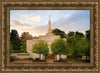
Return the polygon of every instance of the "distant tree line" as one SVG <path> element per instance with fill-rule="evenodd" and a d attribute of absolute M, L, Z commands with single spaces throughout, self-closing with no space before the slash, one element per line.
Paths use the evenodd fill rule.
<path fill-rule="evenodd" d="M 60 35 L 61 38 L 66 38 L 66 36 L 67 36 L 65 32 L 61 30 L 56 28 L 57 29 L 53 29 L 52 32 L 54 35 Z"/>

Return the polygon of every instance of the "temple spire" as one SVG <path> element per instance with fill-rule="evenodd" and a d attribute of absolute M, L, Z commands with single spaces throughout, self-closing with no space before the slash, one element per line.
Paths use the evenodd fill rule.
<path fill-rule="evenodd" d="M 49 22 L 48 29 L 48 33 L 51 33 L 51 19 L 50 21 L 51 15 L 49 15 Z"/>
<path fill-rule="evenodd" d="M 49 20 L 50 22 L 51 15 L 49 15 Z"/>

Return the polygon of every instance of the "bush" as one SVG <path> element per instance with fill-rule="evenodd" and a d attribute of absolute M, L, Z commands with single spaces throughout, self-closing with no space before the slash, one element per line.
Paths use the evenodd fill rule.
<path fill-rule="evenodd" d="M 62 57 L 60 60 L 64 60 Z"/>
<path fill-rule="evenodd" d="M 33 58 L 24 58 L 22 59 L 16 58 L 16 60 L 33 60 Z"/>
<path fill-rule="evenodd" d="M 18 50 L 12 50 L 14 51 L 10 53 L 20 53 L 22 51 Z"/>
<path fill-rule="evenodd" d="M 11 56 L 10 59 L 11 62 L 15 60 L 17 58 L 15 56 Z"/>
<path fill-rule="evenodd" d="M 32 61 L 42 62 L 46 62 L 46 60 L 41 60 L 38 58 L 37 58 L 34 60 Z"/>
<path fill-rule="evenodd" d="M 33 60 L 33 58 L 29 58 L 29 60 Z"/>
<path fill-rule="evenodd" d="M 16 55 L 23 56 L 26 55 L 24 56 L 29 56 L 31 54 L 25 53 L 21 53 Z"/>
<path fill-rule="evenodd" d="M 40 59 L 38 58 L 36 58 L 35 61 L 40 61 Z"/>

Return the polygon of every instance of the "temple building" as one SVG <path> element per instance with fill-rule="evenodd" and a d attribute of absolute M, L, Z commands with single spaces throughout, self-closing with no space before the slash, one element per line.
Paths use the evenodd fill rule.
<path fill-rule="evenodd" d="M 46 35 L 40 35 L 39 38 L 34 38 L 31 40 L 27 40 L 26 43 L 27 49 L 27 53 L 29 53 L 31 58 L 36 59 L 34 58 L 39 58 L 39 54 L 35 53 L 32 53 L 31 49 L 32 49 L 34 43 L 36 43 L 40 40 L 45 40 L 43 41 L 47 42 L 49 49 L 49 54 L 46 56 L 42 54 L 41 57 L 42 61 L 43 60 L 46 58 L 52 58 L 56 60 L 59 60 L 59 55 L 53 55 L 52 50 L 51 52 L 51 47 L 50 47 L 52 42 L 56 39 L 60 38 L 60 36 L 58 35 L 54 35 L 51 31 L 51 20 L 50 19 L 51 15 L 49 15 L 48 28 L 48 33 L 47 31 Z M 61 55 L 61 58 L 65 59 L 67 56 L 65 55 Z"/>

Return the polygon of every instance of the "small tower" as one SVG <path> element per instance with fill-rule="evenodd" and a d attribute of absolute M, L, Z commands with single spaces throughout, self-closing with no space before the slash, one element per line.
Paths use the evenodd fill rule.
<path fill-rule="evenodd" d="M 48 33 L 51 33 L 51 19 L 50 21 L 51 15 L 49 15 L 49 22 L 48 29 Z"/>

